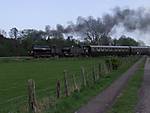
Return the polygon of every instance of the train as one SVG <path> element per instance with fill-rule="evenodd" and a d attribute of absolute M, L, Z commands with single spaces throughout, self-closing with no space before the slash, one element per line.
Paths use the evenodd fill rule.
<path fill-rule="evenodd" d="M 41 57 L 73 57 L 85 56 L 90 57 L 90 56 L 93 57 L 107 55 L 115 55 L 119 56 L 134 55 L 150 55 L 150 47 L 146 46 L 114 46 L 109 46 L 93 45 L 87 45 L 77 46 L 63 47 L 51 46 L 51 47 L 47 45 L 33 45 L 32 49 L 30 53 L 30 55 L 36 58 Z"/>

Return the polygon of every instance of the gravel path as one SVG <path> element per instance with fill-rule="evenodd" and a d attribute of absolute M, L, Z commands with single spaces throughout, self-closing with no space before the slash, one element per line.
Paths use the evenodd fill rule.
<path fill-rule="evenodd" d="M 136 113 L 150 113 L 150 58 L 147 58 L 147 59 L 144 70 L 144 76 L 142 86 L 140 91 L 140 95 L 139 102 L 136 109 Z"/>
<path fill-rule="evenodd" d="M 117 97 L 121 92 L 123 88 L 126 84 L 128 81 L 131 76 L 132 78 L 132 74 L 133 76 L 134 74 L 139 68 L 139 66 L 142 61 L 142 59 L 140 60 L 136 63 L 126 72 L 112 84 L 101 93 L 88 102 L 85 106 L 82 107 L 77 111 L 74 113 L 102 113 L 106 112 L 108 108 L 112 106 L 113 103 Z M 149 111 L 148 113 L 150 113 Z"/>

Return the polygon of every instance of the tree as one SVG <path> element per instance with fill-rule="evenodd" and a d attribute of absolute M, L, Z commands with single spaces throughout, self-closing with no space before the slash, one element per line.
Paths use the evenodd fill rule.
<path fill-rule="evenodd" d="M 100 42 L 99 45 L 113 45 L 113 41 L 112 41 L 111 37 L 104 35 L 102 35 L 99 42 Z"/>
<path fill-rule="evenodd" d="M 122 46 L 138 46 L 140 44 L 132 38 L 131 37 L 127 37 L 124 35 L 123 35 L 118 39 L 117 44 L 117 45 Z"/>
<path fill-rule="evenodd" d="M 97 34 L 96 33 L 96 29 L 94 28 L 95 26 L 94 27 L 95 20 L 91 17 L 90 17 L 87 19 L 86 19 L 82 17 L 78 17 L 77 20 L 77 22 L 75 28 L 76 33 L 80 36 L 83 37 L 84 40 L 94 44 L 96 42 L 96 38 Z"/>
<path fill-rule="evenodd" d="M 46 33 L 44 31 L 40 30 L 39 31 L 34 29 L 25 29 L 21 31 L 20 32 L 20 37 L 21 39 L 30 38 L 34 40 L 37 40 L 46 39 Z"/>
<path fill-rule="evenodd" d="M 51 28 L 50 25 L 46 25 L 45 28 L 45 32 L 48 39 L 50 39 L 51 35 L 52 36 L 51 32 Z"/>
<path fill-rule="evenodd" d="M 63 33 L 60 32 L 56 30 L 51 30 L 51 37 L 54 38 L 60 39 L 64 39 Z"/>
<path fill-rule="evenodd" d="M 2 36 L 7 37 L 7 34 L 5 30 L 1 29 L 0 30 L 0 35 L 4 35 Z"/>
<path fill-rule="evenodd" d="M 17 28 L 14 28 L 10 29 L 10 30 L 9 34 L 11 38 L 17 39 L 18 37 L 18 29 Z"/>
<path fill-rule="evenodd" d="M 113 26 L 113 23 L 109 22 L 111 19 L 111 17 L 109 16 L 104 16 L 104 20 L 100 18 L 98 18 L 96 19 L 91 16 L 87 18 L 79 17 L 77 18 L 77 22 L 74 29 L 75 29 L 74 31 L 80 36 L 84 38 L 85 41 L 90 43 L 91 44 L 103 45 L 107 45 L 112 42 L 109 42 L 108 41 L 111 41 L 110 39 L 111 39 L 109 35 L 110 32 Z M 103 41 L 107 41 L 108 42 L 106 42 Z M 107 23 L 108 22 L 110 23 Z"/>
<path fill-rule="evenodd" d="M 113 45 L 116 46 L 118 41 L 116 38 L 114 39 L 113 40 Z"/>
<path fill-rule="evenodd" d="M 64 33 L 64 28 L 61 24 L 57 24 L 57 26 L 56 27 L 58 32 L 63 33 Z"/>

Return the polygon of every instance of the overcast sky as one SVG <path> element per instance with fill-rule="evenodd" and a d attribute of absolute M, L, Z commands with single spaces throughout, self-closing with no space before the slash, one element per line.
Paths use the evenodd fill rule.
<path fill-rule="evenodd" d="M 68 21 L 75 21 L 75 19 L 79 16 L 87 17 L 88 16 L 100 17 L 105 13 L 111 13 L 111 10 L 117 6 L 124 8 L 128 7 L 134 9 L 140 7 L 150 8 L 150 0 L 0 0 L 0 15 L 1 13 L 0 20 L 0 28 L 3 29 L 7 31 L 11 28 L 13 27 L 17 27 L 19 29 L 33 28 L 38 29 L 44 29 L 45 25 L 49 25 L 53 27 L 57 24 L 61 24 L 66 25 Z"/>

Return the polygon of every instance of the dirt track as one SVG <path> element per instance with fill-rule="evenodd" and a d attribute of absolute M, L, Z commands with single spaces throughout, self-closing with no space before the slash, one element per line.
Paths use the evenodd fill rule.
<path fill-rule="evenodd" d="M 144 76 L 142 86 L 140 92 L 140 98 L 138 99 L 140 99 L 136 109 L 136 113 L 150 113 L 150 58 L 147 58 L 147 59 L 144 70 Z"/>
<path fill-rule="evenodd" d="M 114 101 L 121 92 L 123 88 L 124 88 L 128 81 L 130 77 L 133 77 L 131 76 L 135 74 L 134 73 L 138 70 L 139 66 L 142 61 L 142 59 L 140 60 L 136 63 L 126 72 L 112 84 L 106 89 L 101 93 L 88 102 L 85 106 L 82 107 L 77 111 L 74 113 L 102 113 L 106 112 L 108 108 L 112 105 Z M 149 111 L 148 113 L 150 113 Z"/>

